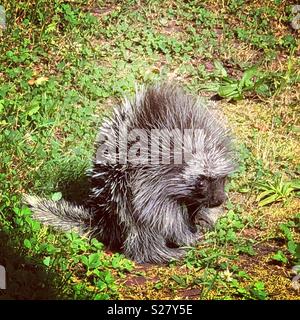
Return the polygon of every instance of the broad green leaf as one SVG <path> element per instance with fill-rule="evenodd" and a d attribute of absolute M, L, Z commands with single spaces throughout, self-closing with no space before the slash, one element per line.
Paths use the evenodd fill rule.
<path fill-rule="evenodd" d="M 298 180 L 293 180 L 290 182 L 291 186 L 294 190 L 296 190 L 300 189 L 300 180 L 296 179 Z"/>
<path fill-rule="evenodd" d="M 81 259 L 82 263 L 87 266 L 88 266 L 89 262 L 87 256 L 82 256 Z"/>
<path fill-rule="evenodd" d="M 32 247 L 32 245 L 30 241 L 31 240 L 26 239 L 24 241 L 24 246 L 29 249 L 33 248 Z"/>
<path fill-rule="evenodd" d="M 272 259 L 280 262 L 287 263 L 288 261 L 288 260 L 284 254 L 280 249 L 278 252 L 277 250 L 277 253 L 272 256 Z"/>
<path fill-rule="evenodd" d="M 99 280 L 95 283 L 97 287 L 100 291 L 106 290 L 104 289 L 107 289 L 107 285 L 104 281 L 100 280 Z"/>
<path fill-rule="evenodd" d="M 4 109 L 4 104 L 3 106 L 4 100 L 0 100 L 0 115 L 2 113 Z"/>
<path fill-rule="evenodd" d="M 257 200 L 259 201 L 267 196 L 267 195 L 275 193 L 273 192 L 275 191 L 268 189 L 270 190 L 267 190 L 261 193 L 257 196 Z"/>
<path fill-rule="evenodd" d="M 43 260 L 44 265 L 48 266 L 49 267 L 51 260 L 52 259 L 48 256 L 49 257 L 45 257 Z"/>
<path fill-rule="evenodd" d="M 236 98 L 240 97 L 240 94 L 238 90 L 238 86 L 237 83 L 232 83 L 234 84 L 222 85 L 220 86 L 218 92 L 218 93 L 221 97 L 230 98 Z"/>
<path fill-rule="evenodd" d="M 185 286 L 185 280 L 180 277 L 176 275 L 173 275 L 171 278 L 177 283 L 181 286 Z"/>
<path fill-rule="evenodd" d="M 220 84 L 218 83 L 212 82 L 214 83 L 208 83 L 204 85 L 202 85 L 198 88 L 201 90 L 204 90 L 212 92 L 217 92 L 219 90 Z"/>
<path fill-rule="evenodd" d="M 27 115 L 31 116 L 39 111 L 40 107 L 41 106 L 37 105 L 33 107 L 27 112 Z"/>
<path fill-rule="evenodd" d="M 293 256 L 296 252 L 297 244 L 293 241 L 288 241 L 288 242 L 287 246 L 289 251 Z"/>
<path fill-rule="evenodd" d="M 278 196 L 279 195 L 275 194 L 271 196 L 266 198 L 263 200 L 259 202 L 259 206 L 261 207 L 274 202 L 278 200 Z"/>
<path fill-rule="evenodd" d="M 94 253 L 90 255 L 89 254 L 88 261 L 88 268 L 90 269 L 94 269 L 100 266 L 101 265 L 100 254 L 101 253 Z"/>
<path fill-rule="evenodd" d="M 57 193 L 53 193 L 51 198 L 52 198 L 53 201 L 58 201 L 62 199 L 62 193 L 60 192 L 55 192 Z"/>
<path fill-rule="evenodd" d="M 243 76 L 240 82 L 240 86 L 241 88 L 248 87 L 252 87 L 253 85 L 253 81 L 251 80 L 253 77 L 258 75 L 258 71 L 256 67 L 252 67 L 244 72 Z"/>
<path fill-rule="evenodd" d="M 215 60 L 214 63 L 215 68 L 217 72 L 217 75 L 222 78 L 226 78 L 228 75 L 226 70 L 220 61 Z"/>

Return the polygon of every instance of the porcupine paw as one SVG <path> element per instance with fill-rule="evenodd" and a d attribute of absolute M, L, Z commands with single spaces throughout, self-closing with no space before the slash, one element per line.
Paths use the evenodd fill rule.
<path fill-rule="evenodd" d="M 167 241 L 167 246 L 171 248 L 177 248 L 183 246 L 191 246 L 195 244 L 199 239 L 201 236 L 201 235 L 198 230 L 196 224 L 195 227 L 192 232 L 189 230 L 184 231 L 186 232 L 181 233 L 173 234 L 171 238 L 168 240 Z"/>
<path fill-rule="evenodd" d="M 172 248 L 166 247 L 163 252 L 157 253 L 155 256 L 155 260 L 157 260 L 153 262 L 158 263 L 165 263 L 169 262 L 173 260 L 179 260 L 185 256 L 186 252 L 186 250 L 182 248 Z"/>
<path fill-rule="evenodd" d="M 200 213 L 197 217 L 197 221 L 196 222 L 198 231 L 201 235 L 200 237 L 206 232 L 211 230 L 217 222 L 219 218 L 223 216 L 225 212 L 221 206 L 220 207 L 210 208 L 206 208 L 202 209 Z"/>

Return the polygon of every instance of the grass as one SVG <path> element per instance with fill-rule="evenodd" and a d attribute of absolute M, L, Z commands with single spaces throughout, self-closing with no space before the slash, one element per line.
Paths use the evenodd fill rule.
<path fill-rule="evenodd" d="M 300 202 L 299 198 L 300 150 L 299 144 L 300 92 L 299 31 L 291 28 L 293 2 L 276 0 L 247 2 L 242 0 L 222 1 L 120 1 L 4 0 L 2 4 L 6 10 L 7 29 L 0 31 L 0 262 L 7 269 L 8 288 L 0 292 L 0 298 L 25 299 L 172 299 L 176 298 L 199 299 L 299 299 L 299 289 L 293 279 L 296 266 L 300 264 L 299 225 Z M 62 234 L 46 228 L 30 218 L 31 212 L 20 203 L 22 193 L 34 193 L 49 197 L 60 198 L 60 191 L 65 198 L 84 197 L 84 191 L 77 187 L 84 184 L 84 171 L 89 167 L 93 141 L 102 118 L 124 93 L 133 93 L 135 83 L 150 83 L 165 78 L 173 79 L 194 93 L 210 96 L 216 95 L 234 133 L 240 157 L 240 166 L 228 186 L 227 216 L 221 219 L 214 230 L 206 235 L 202 242 L 190 249 L 185 259 L 165 266 L 136 265 L 118 253 L 107 252 L 97 240 L 89 241 L 72 233 Z"/>

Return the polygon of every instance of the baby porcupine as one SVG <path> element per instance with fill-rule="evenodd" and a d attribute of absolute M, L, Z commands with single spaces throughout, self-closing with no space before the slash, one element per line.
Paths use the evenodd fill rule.
<path fill-rule="evenodd" d="M 31 196 L 27 196 L 25 200 L 31 207 L 35 218 L 45 223 L 67 231 L 75 227 L 82 233 L 88 232 L 91 236 L 95 236 L 112 249 L 121 248 L 126 256 L 138 262 L 150 262 L 159 263 L 180 258 L 185 251 L 180 247 L 193 245 L 199 237 L 196 221 L 203 221 L 212 226 L 222 211 L 220 207 L 226 198 L 224 188 L 226 178 L 234 169 L 234 159 L 230 134 L 216 108 L 214 103 L 201 100 L 185 93 L 182 89 L 166 84 L 138 89 L 135 96 L 132 100 L 125 98 L 121 106 L 115 109 L 112 117 L 105 120 L 101 127 L 95 144 L 96 150 L 92 168 L 89 173 L 91 185 L 88 208 L 73 205 L 65 201 L 54 202 Z"/>

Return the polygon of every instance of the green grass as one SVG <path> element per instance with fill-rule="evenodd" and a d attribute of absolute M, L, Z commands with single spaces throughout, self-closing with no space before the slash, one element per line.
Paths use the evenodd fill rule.
<path fill-rule="evenodd" d="M 82 299 L 139 299 L 150 298 L 169 299 L 183 297 L 194 299 L 292 299 L 300 297 L 291 285 L 291 269 L 300 263 L 299 259 L 299 177 L 300 171 L 299 148 L 300 87 L 299 32 L 289 27 L 293 16 L 290 5 L 278 0 L 247 3 L 243 0 L 221 1 L 121 1 L 3 0 L 2 4 L 6 10 L 8 29 L 0 31 L 0 263 L 7 267 L 8 289 L 0 292 L 0 298 L 26 299 L 69 298 Z M 81 238 L 74 234 L 62 234 L 46 228 L 30 218 L 30 211 L 20 203 L 22 194 L 33 193 L 47 197 L 63 195 L 67 199 L 84 197 L 84 171 L 89 168 L 93 142 L 102 119 L 123 94 L 132 94 L 136 83 L 149 83 L 168 78 L 173 79 L 192 92 L 210 96 L 216 94 L 234 132 L 241 165 L 227 187 L 229 192 L 228 213 L 197 247 L 191 249 L 183 261 L 171 263 L 167 266 L 136 266 L 120 254 L 107 252 L 98 241 Z M 138 279 L 144 279 L 137 285 L 129 284 Z"/>

